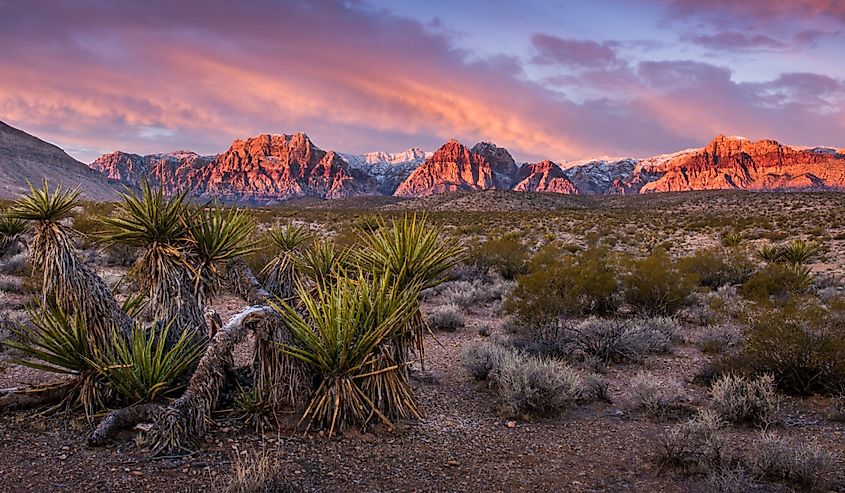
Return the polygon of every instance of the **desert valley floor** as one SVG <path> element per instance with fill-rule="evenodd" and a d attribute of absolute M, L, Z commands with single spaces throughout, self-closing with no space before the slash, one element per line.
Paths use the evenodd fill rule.
<path fill-rule="evenodd" d="M 547 244 L 573 254 L 601 244 L 613 254 L 640 257 L 660 248 L 676 259 L 704 250 L 742 255 L 761 265 L 755 254 L 763 247 L 803 239 L 819 244 L 818 254 L 807 265 L 812 271 L 814 296 L 827 301 L 842 296 L 845 271 L 845 193 L 765 193 L 697 192 L 628 197 L 586 197 L 500 192 L 481 192 L 408 200 L 389 198 L 299 201 L 254 210 L 259 233 L 291 221 L 307 224 L 315 234 L 355 249 L 356 228 L 374 214 L 397 218 L 408 211 L 422 213 L 467 248 L 468 256 L 446 283 L 425 293 L 422 309 L 433 329 L 425 338 L 425 365 L 414 364 L 410 380 L 424 417 L 398 422 L 395 429 L 348 430 L 338 438 L 294 429 L 299 415 L 285 416 L 281 428 L 258 431 L 237 417 L 237 409 L 221 410 L 197 450 L 188 455 L 151 457 L 145 446 L 144 427 L 124 432 L 112 443 L 97 448 L 85 445 L 91 426 L 77 410 L 44 415 L 33 409 L 4 412 L 0 417 L 0 491 L 228 491 L 238 457 L 260 456 L 273 463 L 285 486 L 271 491 L 574 491 L 793 491 L 798 490 L 845 491 L 845 401 L 834 393 L 780 394 L 775 416 L 763 427 L 748 423 L 728 423 L 718 432 L 733 459 L 719 477 L 676 469 L 659 460 L 662 437 L 712 403 L 708 377 L 713 361 L 742 342 L 727 335 L 723 346 L 712 348 L 726 329 L 742 323 L 731 304 L 755 305 L 736 294 L 737 286 L 718 289 L 698 286 L 670 317 L 674 328 L 666 348 L 631 360 L 581 361 L 572 365 L 600 376 L 606 386 L 605 398 L 584 400 L 550 416 L 521 416 L 509 411 L 489 381 L 477 380 L 464 368 L 462 352 L 472 345 L 492 341 L 506 345 L 519 334 L 506 300 L 520 280 L 505 280 L 481 257 L 493 247 L 503 264 L 512 260 L 503 249 L 516 242 L 528 257 Z M 88 203 L 75 211 L 72 227 L 90 236 L 81 236 L 77 244 L 86 262 L 123 298 L 131 291 L 130 283 L 118 282 L 129 270 L 133 253 L 104 247 L 93 241 L 97 214 L 109 214 L 109 206 Z M 812 444 L 826 454 L 807 481 L 798 474 L 760 474 L 753 462 L 763 430 L 795 444 Z M 35 283 L 24 258 L 6 256 L 0 269 L 0 318 L 24 323 Z M 18 350 L 0 348 L 0 389 L 49 382 L 63 377 L 17 365 Z M 672 395 L 662 397 L 666 408 L 655 411 L 631 390 L 647 378 Z M 225 322 L 246 304 L 226 289 L 211 304 Z M 236 347 L 235 365 L 248 365 L 253 355 L 251 338 Z M 456 323 L 433 317 L 444 305 L 457 306 Z M 271 253 L 262 248 L 247 261 L 257 270 L 269 260 Z M 621 303 L 614 317 L 639 317 Z M 579 324 L 587 316 L 570 316 L 568 323 Z M 481 273 L 472 261 L 491 269 Z"/>

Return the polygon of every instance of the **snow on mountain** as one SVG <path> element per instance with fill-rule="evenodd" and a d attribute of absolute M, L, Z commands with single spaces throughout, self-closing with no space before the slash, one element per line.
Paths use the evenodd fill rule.
<path fill-rule="evenodd" d="M 411 148 L 402 152 L 383 152 L 379 151 L 362 154 L 354 154 L 340 153 L 340 155 L 352 168 L 365 173 L 377 181 L 379 185 L 379 191 L 386 194 L 391 195 L 402 182 L 421 164 L 428 158 L 432 156 L 434 152 L 425 152 L 418 148 Z"/>

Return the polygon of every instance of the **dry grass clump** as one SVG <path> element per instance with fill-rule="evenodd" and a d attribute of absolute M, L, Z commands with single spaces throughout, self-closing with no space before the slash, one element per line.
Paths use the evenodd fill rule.
<path fill-rule="evenodd" d="M 629 398 L 635 407 L 641 409 L 649 416 L 655 418 L 666 418 L 675 415 L 684 410 L 685 406 L 682 396 L 682 388 L 678 380 L 660 378 L 653 374 L 642 372 L 634 376 L 629 384 L 628 389 Z"/>
<path fill-rule="evenodd" d="M 734 423 L 748 422 L 761 427 L 766 428 L 776 420 L 780 402 L 775 386 L 773 377 L 769 374 L 750 379 L 743 377 L 730 374 L 721 377 L 713 384 L 710 390 L 712 406 L 722 419 Z"/>
<path fill-rule="evenodd" d="M 708 491 L 716 493 L 749 493 L 755 491 L 759 491 L 760 486 L 757 482 L 754 477 L 741 467 L 735 468 L 721 468 L 710 473 L 706 476 L 703 482 Z"/>
<path fill-rule="evenodd" d="M 439 305 L 432 308 L 428 314 L 426 319 L 428 324 L 431 329 L 453 332 L 465 325 L 465 318 L 462 307 L 453 303 L 449 303 L 444 305 Z"/>
<path fill-rule="evenodd" d="M 760 477 L 771 480 L 791 482 L 812 490 L 823 487 L 826 483 L 825 476 L 832 472 L 833 462 L 833 455 L 815 441 L 801 440 L 784 438 L 770 433 L 765 433 L 753 443 L 753 451 L 748 458 L 748 468 Z"/>
<path fill-rule="evenodd" d="M 303 491 L 303 488 L 290 481 L 275 457 L 265 449 L 259 450 L 246 450 L 234 455 L 232 476 L 224 486 L 217 486 L 214 491 L 218 493 L 297 493 Z"/>

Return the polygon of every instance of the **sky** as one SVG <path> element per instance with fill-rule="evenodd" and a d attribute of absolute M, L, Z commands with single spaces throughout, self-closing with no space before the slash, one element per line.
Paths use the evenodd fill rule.
<path fill-rule="evenodd" d="M 331 0 L 307 2 L 271 0 L 127 0 L 0 0 L 0 120 L 56 144 L 84 163 L 115 149 L 142 154 L 185 149 L 207 154 L 225 151 L 233 140 L 265 133 L 306 132 L 317 146 L 342 152 L 399 151 L 413 146 L 432 151 L 451 137 L 470 145 L 483 140 L 507 147 L 518 161 L 549 159 L 559 162 L 603 156 L 645 156 L 702 146 L 718 134 L 774 139 L 787 144 L 845 146 L 845 1 L 839 0 L 465 0 Z"/>

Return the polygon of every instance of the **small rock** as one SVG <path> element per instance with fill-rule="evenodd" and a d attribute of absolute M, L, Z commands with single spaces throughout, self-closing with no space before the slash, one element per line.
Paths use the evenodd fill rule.
<path fill-rule="evenodd" d="M 460 462 L 456 460 L 452 459 L 451 459 L 447 461 L 447 465 L 451 467 L 455 467 L 460 465 Z"/>
<path fill-rule="evenodd" d="M 517 424 L 516 421 L 508 421 L 506 424 L 507 428 L 511 428 L 511 429 L 515 428 Z"/>
<path fill-rule="evenodd" d="M 59 460 L 66 460 L 68 456 L 67 454 L 62 454 L 58 456 Z"/>

